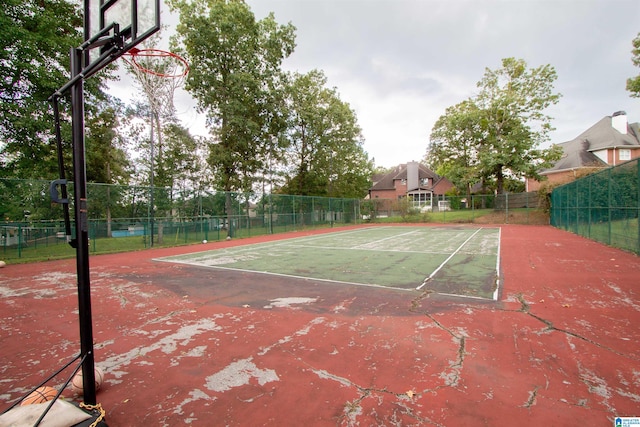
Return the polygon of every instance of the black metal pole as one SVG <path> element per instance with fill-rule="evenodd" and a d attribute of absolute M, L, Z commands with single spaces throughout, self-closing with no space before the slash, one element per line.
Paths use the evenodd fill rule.
<path fill-rule="evenodd" d="M 58 162 L 58 164 L 60 181 L 65 183 L 61 185 L 61 196 L 63 201 L 67 201 L 63 205 L 63 210 L 65 229 L 65 233 L 67 241 L 71 246 L 75 248 L 75 242 L 72 243 L 69 207 L 66 180 L 66 176 L 64 166 L 64 161 L 61 131 L 58 98 L 55 94 L 51 99 L 54 116 L 56 141 Z"/>
<path fill-rule="evenodd" d="M 96 405 L 96 396 L 93 343 L 90 291 L 88 222 L 87 209 L 87 196 L 84 127 L 84 110 L 83 79 L 79 79 L 71 88 L 72 124 L 74 187 L 75 199 L 74 208 L 76 228 L 76 238 L 77 242 L 76 253 L 78 288 L 81 355 L 86 357 L 82 365 L 83 383 L 83 398 L 85 404 Z M 73 48 L 71 52 L 71 77 L 74 78 L 82 72 L 83 56 L 82 49 Z"/>

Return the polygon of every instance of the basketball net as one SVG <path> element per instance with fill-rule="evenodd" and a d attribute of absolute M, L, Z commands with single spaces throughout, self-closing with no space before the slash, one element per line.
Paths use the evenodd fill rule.
<path fill-rule="evenodd" d="M 148 99 L 152 114 L 157 118 L 171 116 L 175 114 L 174 99 L 175 90 L 183 84 L 189 72 L 189 65 L 185 59 L 174 53 L 159 49 L 141 49 L 133 48 L 122 56 L 127 64 L 127 68 L 136 78 Z"/>

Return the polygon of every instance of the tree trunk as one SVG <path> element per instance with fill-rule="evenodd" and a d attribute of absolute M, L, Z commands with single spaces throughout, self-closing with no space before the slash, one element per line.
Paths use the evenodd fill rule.
<path fill-rule="evenodd" d="M 110 162 L 108 161 L 106 165 L 107 179 L 106 195 L 107 197 L 106 210 L 107 232 L 107 237 L 111 238 L 112 236 L 111 212 L 110 207 L 111 202 L 110 199 L 110 191 L 111 177 Z"/>
<path fill-rule="evenodd" d="M 496 176 L 496 188 L 497 194 L 503 194 L 504 190 L 504 178 L 502 166 L 501 166 L 497 169 Z"/>
<path fill-rule="evenodd" d="M 227 237 L 229 238 L 233 237 L 232 226 L 231 222 L 232 216 L 231 217 L 232 210 L 232 206 L 231 193 L 228 188 L 225 191 L 225 206 L 227 221 Z"/>

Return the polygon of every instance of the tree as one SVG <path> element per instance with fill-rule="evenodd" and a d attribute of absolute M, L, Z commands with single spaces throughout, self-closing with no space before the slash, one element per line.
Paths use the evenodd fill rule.
<path fill-rule="evenodd" d="M 287 88 L 288 123 L 286 135 L 287 145 L 287 158 L 289 180 L 282 191 L 290 194 L 358 198 L 363 197 L 370 185 L 370 178 L 373 166 L 362 146 L 363 141 L 355 114 L 348 104 L 340 100 L 336 90 L 325 88 L 327 80 L 322 71 L 314 70 L 306 74 L 293 73 L 290 77 L 290 82 Z"/>
<path fill-rule="evenodd" d="M 202 140 L 191 135 L 189 130 L 178 124 L 171 123 L 164 130 L 165 151 L 162 159 L 158 159 L 158 170 L 160 182 L 171 189 L 171 194 L 177 193 L 181 194 L 180 199 L 185 200 L 196 190 L 203 190 L 205 166 L 202 161 Z M 195 211 L 187 214 L 185 206 L 174 206 L 172 195 L 171 208 L 177 208 L 177 213 L 187 216 L 199 215 Z"/>
<path fill-rule="evenodd" d="M 69 50 L 82 42 L 82 14 L 78 3 L 65 0 L 4 0 L 0 11 L 0 113 L 0 176 L 13 177 L 49 178 L 57 175 L 57 160 L 52 109 L 48 98 L 69 80 Z M 107 72 L 94 76 L 85 86 L 87 94 L 87 111 L 91 111 L 93 102 L 99 97 L 104 99 L 100 89 L 102 79 L 110 77 Z M 60 100 L 62 124 L 62 135 L 65 142 L 65 155 L 70 158 L 70 129 L 68 117 L 69 101 L 63 96 Z"/>
<path fill-rule="evenodd" d="M 480 118 L 481 111 L 470 99 L 454 106 L 447 108 L 444 115 L 437 120 L 430 135 L 430 143 L 426 158 L 427 165 L 440 175 L 445 176 L 453 183 L 455 187 L 466 192 L 467 197 L 470 201 L 472 185 L 479 181 L 478 142 L 483 140 L 483 130 Z"/>
<path fill-rule="evenodd" d="M 494 71 L 487 69 L 483 78 L 477 85 L 481 89 L 476 101 L 484 116 L 482 123 L 486 133 L 479 155 L 483 175 L 495 178 L 497 193 L 502 195 L 505 173 L 509 173 L 515 177 L 539 177 L 537 171 L 550 165 L 561 157 L 559 149 L 553 148 L 545 150 L 538 148 L 540 144 L 547 141 L 549 132 L 553 130 L 551 123 L 552 118 L 544 113 L 545 109 L 559 101 L 560 94 L 553 93 L 553 83 L 557 77 L 555 69 L 549 65 L 528 69 L 525 61 L 512 58 L 507 58 L 502 60 L 502 68 Z"/>
<path fill-rule="evenodd" d="M 169 5 L 180 13 L 180 19 L 173 45 L 184 52 L 192 67 L 185 86 L 196 100 L 200 111 L 206 113 L 207 123 L 216 141 L 210 148 L 208 162 L 215 176 L 217 184 L 227 192 L 250 189 L 254 176 L 266 169 L 267 159 L 279 127 L 278 112 L 278 89 L 282 61 L 292 53 L 295 46 L 294 28 L 291 24 L 278 26 L 272 14 L 258 22 L 247 4 L 240 0 L 171 0 Z M 228 198 L 228 213 L 232 210 Z"/>
<path fill-rule="evenodd" d="M 123 106 L 114 99 L 108 98 L 98 109 L 94 114 L 88 115 L 86 123 L 88 130 L 86 134 L 86 160 L 87 180 L 91 182 L 108 184 L 103 187 L 93 185 L 91 196 L 92 202 L 89 206 L 93 212 L 105 212 L 107 223 L 107 235 L 111 237 L 111 229 L 112 209 L 122 197 L 121 188 L 111 187 L 110 184 L 125 184 L 129 182 L 129 162 L 125 149 L 125 139 L 119 130 L 121 122 L 120 118 L 123 113 Z M 96 194 L 99 190 L 103 194 Z"/>
<path fill-rule="evenodd" d="M 476 85 L 481 89 L 478 95 L 447 111 L 438 121 L 433 133 L 435 138 L 433 146 L 435 159 L 444 159 L 446 155 L 455 155 L 454 159 L 442 162 L 441 171 L 452 172 L 453 178 L 466 185 L 473 181 L 478 182 L 484 179 L 495 180 L 497 193 L 503 193 L 505 178 L 539 177 L 538 171 L 549 166 L 560 157 L 561 151 L 557 146 L 541 150 L 540 145 L 548 140 L 552 118 L 544 112 L 546 108 L 558 102 L 560 95 L 553 92 L 553 83 L 557 77 L 555 70 L 549 65 L 528 69 L 525 61 L 507 57 L 502 62 L 502 68 L 495 70 L 486 69 L 483 79 Z M 443 146 L 448 150 L 438 155 Z"/>
<path fill-rule="evenodd" d="M 640 75 L 636 76 L 627 80 L 626 90 L 630 92 L 632 97 L 640 97 Z M 635 66 L 640 67 L 640 32 L 632 42 L 633 47 L 632 52 L 632 61 Z"/>
<path fill-rule="evenodd" d="M 85 122 L 87 127 L 86 138 L 86 158 L 87 180 L 91 182 L 110 184 L 125 184 L 129 182 L 129 161 L 125 150 L 126 140 L 125 136 L 120 133 L 119 128 L 122 123 L 123 107 L 116 99 L 108 99 L 95 113 L 88 116 Z"/>
<path fill-rule="evenodd" d="M 68 80 L 69 47 L 79 44 L 81 38 L 78 30 L 83 24 L 77 6 L 68 1 L 52 0 L 40 1 L 6 0 L 0 9 L 0 88 L 0 132 L 1 168 L 4 176 L 48 176 L 56 170 L 54 145 L 50 141 L 53 135 L 53 121 L 50 105 L 46 99 Z"/>

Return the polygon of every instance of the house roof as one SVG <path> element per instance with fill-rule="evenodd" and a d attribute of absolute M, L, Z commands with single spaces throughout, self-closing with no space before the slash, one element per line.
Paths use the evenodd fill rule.
<path fill-rule="evenodd" d="M 627 126 L 627 133 L 623 134 L 612 127 L 612 116 L 606 116 L 574 139 L 560 144 L 564 153 L 562 158 L 551 168 L 544 170 L 541 174 L 547 174 L 564 170 L 574 169 L 584 167 L 604 167 L 608 165 L 593 153 L 602 150 L 625 147 L 634 148 L 640 148 L 640 141 L 638 137 L 640 134 L 640 124 L 636 123 Z"/>
<path fill-rule="evenodd" d="M 575 139 L 558 145 L 563 148 L 563 157 L 552 167 L 543 171 L 543 174 L 551 173 L 566 170 L 574 169 L 582 167 L 603 167 L 608 165 L 589 150 L 589 141 L 587 140 Z"/>
<path fill-rule="evenodd" d="M 408 179 L 407 174 L 407 164 L 401 164 L 397 166 L 390 172 L 381 177 L 375 176 L 373 180 L 374 184 L 370 190 L 391 190 L 395 189 L 394 182 L 396 180 Z M 435 182 L 441 178 L 438 175 L 423 164 L 418 164 L 418 176 L 419 180 L 430 178 Z M 410 191 L 417 189 L 408 189 Z M 425 189 L 428 187 L 420 187 Z"/>

